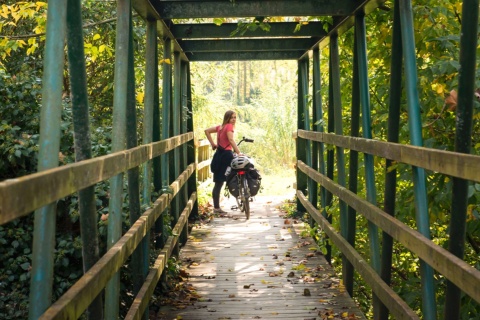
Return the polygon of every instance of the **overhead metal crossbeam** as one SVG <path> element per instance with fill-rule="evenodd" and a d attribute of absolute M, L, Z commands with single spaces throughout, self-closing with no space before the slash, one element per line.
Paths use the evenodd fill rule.
<path fill-rule="evenodd" d="M 159 34 L 164 38 L 170 38 L 174 46 L 174 50 L 180 52 L 182 58 L 191 61 L 265 60 L 303 59 L 308 56 L 310 50 L 328 44 L 330 34 L 341 34 L 351 27 L 354 16 L 359 13 L 367 14 L 382 5 L 385 0 L 133 0 L 133 5 L 136 11 L 146 20 L 158 20 L 157 26 Z M 269 23 L 270 31 L 262 30 L 259 25 L 255 30 L 248 29 L 244 34 L 237 32 L 239 25 L 235 23 L 225 23 L 219 26 L 212 23 L 194 23 L 182 24 L 171 21 L 177 19 L 236 18 L 249 18 L 251 22 L 255 16 L 260 21 L 265 17 L 296 17 L 300 20 L 307 21 L 309 17 L 331 17 L 332 25 L 317 21 L 302 22 L 300 26 L 295 22 L 279 22 Z"/>
<path fill-rule="evenodd" d="M 226 23 L 219 25 L 211 23 L 206 24 L 201 23 L 195 24 L 171 24 L 170 27 L 171 32 L 176 39 L 224 38 L 236 38 L 247 37 L 251 38 L 256 37 L 315 37 L 322 38 L 326 36 L 327 32 L 323 29 L 324 27 L 323 23 L 319 22 L 305 22 L 301 24 L 299 30 L 295 31 L 298 25 L 297 22 L 274 22 L 269 24 L 270 30 L 266 31 L 261 29 L 260 27 L 253 31 L 249 30 L 243 34 L 238 34 L 232 35 L 238 28 L 238 23 Z"/>
<path fill-rule="evenodd" d="M 179 43 L 185 52 L 210 52 L 214 53 L 219 52 L 224 52 L 231 51 L 229 52 L 246 51 L 250 52 L 265 51 L 293 51 L 300 50 L 307 51 L 315 42 L 315 40 L 304 38 L 299 39 L 293 38 L 287 39 L 242 39 L 220 40 L 197 40 L 179 41 Z"/>
<path fill-rule="evenodd" d="M 347 15 L 354 11 L 358 5 L 358 1 L 346 0 L 305 0 L 301 1 L 283 0 L 250 0 L 246 1 L 238 0 L 233 1 L 227 0 L 206 1 L 184 0 L 167 1 L 161 0 L 152 0 L 151 4 L 163 19 L 181 19 L 204 18 L 245 17 L 268 16 L 340 16 Z"/>
<path fill-rule="evenodd" d="M 190 61 L 238 61 L 261 60 L 297 60 L 303 55 L 305 51 L 301 50 L 295 51 L 282 51 L 250 52 L 243 51 L 241 52 L 238 51 L 234 52 L 218 52 L 216 53 L 204 52 L 186 53 L 186 55 Z"/>

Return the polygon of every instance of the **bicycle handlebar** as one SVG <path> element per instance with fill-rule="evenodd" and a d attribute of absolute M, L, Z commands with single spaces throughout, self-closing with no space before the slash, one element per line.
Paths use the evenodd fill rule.
<path fill-rule="evenodd" d="M 238 146 L 243 142 L 253 143 L 254 141 L 253 139 L 249 139 L 249 138 L 244 137 L 237 143 L 237 147 Z"/>

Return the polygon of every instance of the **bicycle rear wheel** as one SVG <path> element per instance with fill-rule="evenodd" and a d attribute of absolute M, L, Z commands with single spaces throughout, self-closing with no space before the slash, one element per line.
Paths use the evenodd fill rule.
<path fill-rule="evenodd" d="M 250 212 L 249 199 L 250 198 L 248 186 L 246 178 L 243 176 L 242 175 L 241 182 L 242 188 L 241 193 L 242 191 L 241 198 L 242 196 L 243 207 L 245 212 L 246 218 L 246 220 L 249 220 L 250 216 Z"/>

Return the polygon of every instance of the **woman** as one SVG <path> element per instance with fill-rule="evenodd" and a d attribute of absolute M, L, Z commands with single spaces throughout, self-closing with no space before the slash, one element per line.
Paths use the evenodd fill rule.
<path fill-rule="evenodd" d="M 215 126 L 207 129 L 205 131 L 206 136 L 211 145 L 213 150 L 216 150 L 211 163 L 211 170 L 213 174 L 214 187 L 212 193 L 214 205 L 214 212 L 223 215 L 227 213 L 220 208 L 220 192 L 224 182 L 226 181 L 225 173 L 233 158 L 233 151 L 239 155 L 241 154 L 234 140 L 234 132 L 236 120 L 236 113 L 230 110 L 225 113 L 222 125 Z M 211 134 L 216 132 L 217 136 L 217 143 L 214 143 Z"/>

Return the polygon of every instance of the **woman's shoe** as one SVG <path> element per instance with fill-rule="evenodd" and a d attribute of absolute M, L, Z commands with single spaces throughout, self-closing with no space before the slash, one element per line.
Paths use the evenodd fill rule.
<path fill-rule="evenodd" d="M 226 216 L 227 212 L 220 208 L 214 208 L 214 212 L 215 214 L 219 214 L 222 217 Z"/>

